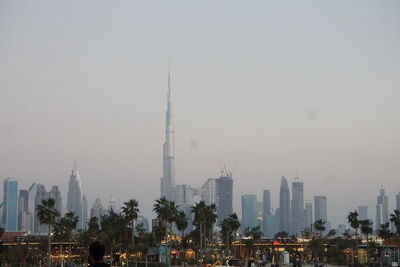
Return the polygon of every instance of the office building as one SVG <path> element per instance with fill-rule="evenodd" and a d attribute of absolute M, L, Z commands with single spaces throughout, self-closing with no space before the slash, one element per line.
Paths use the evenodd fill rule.
<path fill-rule="evenodd" d="M 257 197 L 256 195 L 248 194 L 249 195 L 244 195 L 241 197 L 242 203 L 242 228 L 245 229 L 248 227 L 254 227 L 258 225 L 257 220 L 257 214 L 258 208 L 257 201 Z"/>
<path fill-rule="evenodd" d="M 301 231 L 303 231 L 305 227 L 304 208 L 304 194 L 303 183 L 301 182 L 295 181 L 297 182 L 292 182 L 292 191 L 291 212 L 292 224 L 291 233 L 296 235 L 301 233 Z"/>
<path fill-rule="evenodd" d="M 326 196 L 315 196 L 314 199 L 314 214 L 315 218 L 314 221 L 322 220 L 323 221 L 327 223 L 328 223 L 327 218 L 327 200 Z"/>
<path fill-rule="evenodd" d="M 216 190 L 216 179 L 214 178 L 208 178 L 206 182 L 202 185 L 201 190 L 201 200 L 205 202 L 207 204 L 205 205 L 215 204 L 217 203 Z"/>
<path fill-rule="evenodd" d="M 358 206 L 357 210 L 358 214 L 358 219 L 360 220 L 364 220 L 368 219 L 368 206 Z"/>
<path fill-rule="evenodd" d="M 376 213 L 375 224 L 375 228 L 378 229 L 379 229 L 380 225 L 385 223 L 389 222 L 389 213 L 388 202 L 388 198 L 385 194 L 385 191 L 383 187 L 380 190 L 379 195 L 377 198 Z"/>
<path fill-rule="evenodd" d="M 78 227 L 76 228 L 80 229 L 84 229 L 83 228 L 84 223 L 82 219 L 83 213 L 82 199 L 81 186 L 81 181 L 80 176 L 75 164 L 74 168 L 71 173 L 69 183 L 67 201 L 67 210 L 70 212 L 74 212 L 75 216 L 79 217 Z"/>
<path fill-rule="evenodd" d="M 278 225 L 279 231 L 283 231 L 287 233 L 291 232 L 290 226 L 291 222 L 290 197 L 290 193 L 288 183 L 284 176 L 282 176 L 280 188 L 279 202 L 278 221 L 279 221 Z"/>
<path fill-rule="evenodd" d="M 305 227 L 307 227 L 311 229 L 312 224 L 314 223 L 313 218 L 313 206 L 312 201 L 306 201 L 305 204 Z"/>
<path fill-rule="evenodd" d="M 229 215 L 233 213 L 233 183 L 232 174 L 223 172 L 221 176 L 217 179 L 216 180 L 216 186 L 217 208 L 217 216 L 218 214 L 217 224 L 220 225 L 223 220 L 227 218 L 228 218 Z"/>
<path fill-rule="evenodd" d="M 4 184 L 3 193 L 3 212 L 2 223 L 4 228 L 6 232 L 14 231 L 18 231 L 18 182 L 13 179 L 8 177 L 4 181 L 3 186 Z"/>

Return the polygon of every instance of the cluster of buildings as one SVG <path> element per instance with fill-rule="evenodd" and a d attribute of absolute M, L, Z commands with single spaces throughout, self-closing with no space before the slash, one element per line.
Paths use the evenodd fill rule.
<path fill-rule="evenodd" d="M 80 176 L 75 165 L 70 176 L 68 189 L 67 202 L 64 210 L 61 193 L 58 186 L 53 186 L 49 192 L 43 184 L 34 183 L 27 189 L 18 189 L 18 181 L 8 177 L 4 181 L 4 189 L 3 200 L 0 206 L 0 214 L 2 227 L 7 231 L 25 231 L 35 234 L 45 234 L 48 228 L 40 224 L 36 212 L 36 206 L 40 204 L 43 199 L 53 198 L 56 202 L 56 208 L 62 216 L 66 211 L 75 213 L 79 218 L 78 229 L 84 229 L 89 217 L 97 217 L 100 221 L 107 211 L 119 212 L 115 199 L 111 196 L 107 210 L 103 207 L 101 200 L 97 197 L 88 215 L 88 201 L 82 193 Z M 289 234 L 299 235 L 305 228 L 310 227 L 315 221 L 320 220 L 326 222 L 326 230 L 331 229 L 328 219 L 326 196 L 315 196 L 313 200 L 304 200 L 304 184 L 296 179 L 291 184 L 291 195 L 287 179 L 282 176 L 279 194 L 279 207 L 273 209 L 271 205 L 271 192 L 267 189 L 263 191 L 262 201 L 258 202 L 256 194 L 249 194 L 241 196 L 242 210 L 242 229 L 249 227 L 260 226 L 265 237 L 272 237 L 279 232 L 285 232 Z M 219 178 L 208 178 L 200 188 L 185 184 L 176 184 L 175 179 L 174 154 L 174 136 L 170 81 L 168 76 L 168 88 L 166 117 L 165 140 L 163 147 L 163 174 L 160 185 L 161 189 L 161 196 L 173 202 L 183 210 L 188 218 L 188 227 L 185 232 L 193 231 L 191 207 L 200 201 L 204 201 L 207 205 L 215 204 L 217 208 L 217 226 L 233 212 L 233 181 L 232 174 L 226 170 L 222 171 Z M 382 224 L 389 221 L 389 215 L 388 198 L 382 188 L 377 199 L 375 223 L 376 230 Z M 368 206 L 360 206 L 358 210 L 360 219 L 368 219 Z M 138 221 L 148 230 L 148 221 L 140 215 Z M 396 197 L 396 209 L 400 209 L 400 192 Z M 336 233 L 341 234 L 346 229 L 345 225 L 340 225 Z"/>
<path fill-rule="evenodd" d="M 72 211 L 79 217 L 78 228 L 83 229 L 88 218 L 88 206 L 86 197 L 81 192 L 81 183 L 79 173 L 75 167 L 70 176 L 69 186 L 66 209 L 64 207 L 60 190 L 58 186 L 53 186 L 48 192 L 44 184 L 34 183 L 27 189 L 19 189 L 19 185 L 18 181 L 12 178 L 6 178 L 4 181 L 3 201 L 0 205 L 0 213 L 2 225 L 6 232 L 15 231 L 25 231 L 34 234 L 42 234 L 47 233 L 47 226 L 40 224 L 36 209 L 38 205 L 42 204 L 42 200 L 53 198 L 55 201 L 55 208 L 62 216 L 67 211 Z"/>

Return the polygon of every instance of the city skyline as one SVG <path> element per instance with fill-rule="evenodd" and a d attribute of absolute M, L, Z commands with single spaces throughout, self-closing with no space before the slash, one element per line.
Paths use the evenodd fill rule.
<path fill-rule="evenodd" d="M 226 165 L 233 174 L 234 182 L 233 210 L 241 214 L 240 195 L 255 194 L 262 200 L 262 189 L 271 189 L 271 207 L 278 208 L 280 177 L 284 174 L 290 184 L 298 176 L 304 184 L 304 201 L 313 200 L 314 196 L 322 195 L 328 198 L 328 214 L 333 226 L 343 222 L 348 211 L 367 205 L 370 215 L 376 210 L 376 199 L 381 183 L 385 189 L 391 211 L 395 206 L 395 195 L 399 192 L 400 110 L 399 104 L 399 18 L 394 10 L 398 10 L 400 3 L 359 2 L 355 4 L 333 3 L 229 3 L 175 3 L 175 8 L 160 3 L 126 4 L 81 4 L 78 9 L 71 3 L 59 3 L 3 1 L 0 5 L 0 97 L 3 101 L 0 110 L 0 178 L 15 177 L 19 182 L 19 188 L 27 189 L 34 181 L 48 186 L 59 185 L 63 200 L 67 199 L 67 185 L 72 159 L 79 158 L 82 183 L 90 208 L 97 196 L 107 205 L 110 195 L 116 197 L 120 204 L 133 196 L 140 201 L 145 217 L 151 218 L 153 201 L 159 197 L 164 135 L 166 71 L 170 59 L 174 84 L 175 172 L 176 183 L 200 187 L 208 177 L 219 178 L 221 165 Z M 353 194 L 360 185 L 364 185 L 361 194 Z"/>

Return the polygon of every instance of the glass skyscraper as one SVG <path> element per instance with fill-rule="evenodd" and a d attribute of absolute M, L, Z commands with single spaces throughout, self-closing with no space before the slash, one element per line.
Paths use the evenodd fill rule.
<path fill-rule="evenodd" d="M 6 178 L 4 181 L 3 207 L 3 224 L 6 231 L 18 231 L 18 182 L 10 178 Z"/>
<path fill-rule="evenodd" d="M 253 227 L 257 226 L 257 209 L 258 211 L 257 196 L 255 195 L 250 194 L 248 195 L 244 195 L 241 197 L 242 203 L 242 223 L 243 229 L 247 228 L 248 227 Z"/>

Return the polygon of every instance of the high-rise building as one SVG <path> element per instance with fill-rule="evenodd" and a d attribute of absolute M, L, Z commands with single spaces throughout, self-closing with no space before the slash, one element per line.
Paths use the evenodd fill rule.
<path fill-rule="evenodd" d="M 28 208 L 29 224 L 28 229 L 30 232 L 31 233 L 35 233 L 35 226 L 36 204 L 35 199 L 36 201 L 37 185 L 38 184 L 34 183 L 29 187 L 28 192 Z"/>
<path fill-rule="evenodd" d="M 3 203 L 3 214 L 2 221 L 5 231 L 18 231 L 18 182 L 13 179 L 8 177 L 4 180 Z"/>
<path fill-rule="evenodd" d="M 28 231 L 29 229 L 29 218 L 28 209 L 29 191 L 27 190 L 19 190 L 18 205 L 18 230 L 23 231 Z"/>
<path fill-rule="evenodd" d="M 290 224 L 291 220 L 290 216 L 291 212 L 290 207 L 290 193 L 288 183 L 284 176 L 282 176 L 280 188 L 279 203 L 279 208 L 278 219 L 279 223 L 278 227 L 279 231 L 283 231 L 287 233 L 291 233 Z"/>
<path fill-rule="evenodd" d="M 360 220 L 364 220 L 368 219 L 368 206 L 358 206 L 357 210 L 358 214 L 358 219 Z"/>
<path fill-rule="evenodd" d="M 400 210 L 400 191 L 397 195 L 396 193 L 396 209 L 399 210 Z"/>
<path fill-rule="evenodd" d="M 300 234 L 302 230 L 304 230 L 305 226 L 304 209 L 304 196 L 303 183 L 301 182 L 295 181 L 297 182 L 292 182 L 292 197 L 291 206 L 292 224 L 291 233 L 296 234 Z"/>
<path fill-rule="evenodd" d="M 80 229 L 83 229 L 83 223 L 84 223 L 82 219 L 83 213 L 82 201 L 81 186 L 81 181 L 79 173 L 75 165 L 70 176 L 68 193 L 67 200 L 67 210 L 70 212 L 74 212 L 75 216 L 79 217 L 78 227 L 76 228 Z"/>
<path fill-rule="evenodd" d="M 85 195 L 83 195 L 82 198 L 82 228 L 86 228 L 86 227 L 88 220 L 88 203 Z"/>
<path fill-rule="evenodd" d="M 313 218 L 313 210 L 312 201 L 306 201 L 305 204 L 305 227 L 309 227 L 311 230 L 311 225 L 314 223 Z"/>
<path fill-rule="evenodd" d="M 241 199 L 242 201 L 242 226 L 244 230 L 248 227 L 253 227 L 257 226 L 257 212 L 258 208 L 257 201 L 257 196 L 252 194 L 247 194 L 249 195 L 242 195 Z"/>
<path fill-rule="evenodd" d="M 262 226 L 264 236 L 268 236 L 268 228 L 270 228 L 270 221 L 267 217 L 271 215 L 271 207 L 270 190 L 263 190 L 263 228 Z"/>
<path fill-rule="evenodd" d="M 140 215 L 139 214 L 136 222 L 136 225 L 142 225 L 143 228 L 145 232 L 149 232 L 149 224 L 148 220 L 144 217 Z"/>
<path fill-rule="evenodd" d="M 217 216 L 218 214 L 217 223 L 218 225 L 221 224 L 224 219 L 228 218 L 229 215 L 233 213 L 233 183 L 232 174 L 230 173 L 225 173 L 223 172 L 221 176 L 217 179 L 216 180 L 216 186 L 217 208 Z"/>
<path fill-rule="evenodd" d="M 172 117 L 173 117 L 172 112 L 171 94 L 170 79 L 170 73 L 168 73 L 168 83 L 167 106 L 166 117 L 165 142 L 163 146 L 163 176 L 161 179 L 161 196 L 166 198 L 168 200 L 173 201 L 174 196 L 175 184 L 174 156 L 174 145 L 173 143 L 174 139 L 174 135 Z"/>
<path fill-rule="evenodd" d="M 50 196 L 49 197 L 54 199 L 55 201 L 55 206 L 56 210 L 61 214 L 59 215 L 63 215 L 62 200 L 62 196 L 58 186 L 52 186 L 52 188 L 50 192 Z"/>
<path fill-rule="evenodd" d="M 208 178 L 206 182 L 202 185 L 201 190 L 201 200 L 205 202 L 207 204 L 205 205 L 215 204 L 217 203 L 216 194 L 216 179 L 214 178 Z"/>
<path fill-rule="evenodd" d="M 178 207 L 179 210 L 184 211 L 186 216 L 188 220 L 188 227 L 185 229 L 185 233 L 190 233 L 193 229 L 193 219 L 194 219 L 192 214 L 191 207 L 195 205 L 195 203 L 199 202 L 200 198 L 200 192 L 201 190 L 191 187 L 193 186 L 187 185 L 177 185 L 175 191 L 175 203 Z"/>
<path fill-rule="evenodd" d="M 48 233 L 48 229 L 47 225 L 43 224 L 41 224 L 37 215 L 36 208 L 37 206 L 42 204 L 42 200 L 46 200 L 49 199 L 50 195 L 46 190 L 45 186 L 42 184 L 36 184 L 36 191 L 34 204 L 34 208 L 35 212 L 34 215 L 34 231 L 32 231 L 36 234 L 46 234 Z"/>
<path fill-rule="evenodd" d="M 275 214 L 274 214 L 271 212 L 270 214 L 264 215 L 263 222 L 267 227 L 266 230 L 264 227 L 263 232 L 264 237 L 273 238 L 275 234 L 279 232 L 278 225 L 278 216 L 279 210 L 278 208 Z"/>
<path fill-rule="evenodd" d="M 379 229 L 380 225 L 388 222 L 389 220 L 389 213 L 388 202 L 388 198 L 385 194 L 385 191 L 383 187 L 380 190 L 379 195 L 377 198 L 376 213 L 375 228 L 378 229 Z"/>
<path fill-rule="evenodd" d="M 314 199 L 314 211 L 315 221 L 321 220 L 327 223 L 328 223 L 327 218 L 327 200 L 326 196 L 315 196 Z"/>
<path fill-rule="evenodd" d="M 102 219 L 105 214 L 105 210 L 101 202 L 100 198 L 96 198 L 96 199 L 90 211 L 90 217 L 97 217 L 98 221 L 98 223 L 100 223 Z"/>

